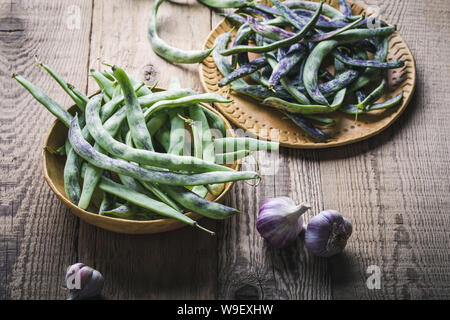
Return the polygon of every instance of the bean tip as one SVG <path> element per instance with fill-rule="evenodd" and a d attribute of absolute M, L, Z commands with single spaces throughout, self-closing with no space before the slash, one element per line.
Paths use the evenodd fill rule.
<path fill-rule="evenodd" d="M 198 227 L 197 228 L 208 233 L 212 236 L 215 236 L 215 232 L 212 231 L 201 226 L 197 223 L 194 223 L 194 227 Z"/>
<path fill-rule="evenodd" d="M 43 64 L 39 59 L 37 55 L 34 55 L 34 58 L 36 62 L 37 66 L 43 66 Z"/>
<path fill-rule="evenodd" d="M 18 75 L 17 73 L 13 73 L 11 77 L 15 79 Z"/>

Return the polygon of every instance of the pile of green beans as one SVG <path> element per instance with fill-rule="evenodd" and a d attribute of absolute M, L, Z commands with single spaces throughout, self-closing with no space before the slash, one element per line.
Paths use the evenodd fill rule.
<path fill-rule="evenodd" d="M 253 151 L 278 149 L 278 143 L 269 142 L 248 138 L 227 137 L 226 126 L 222 118 L 203 104 L 217 102 L 225 103 L 230 101 L 217 94 L 200 94 L 191 89 L 181 88 L 176 80 L 167 91 L 154 92 L 121 69 L 113 65 L 110 70 L 101 71 L 91 70 L 91 75 L 100 87 L 100 93 L 89 98 L 69 84 L 47 65 L 39 62 L 38 65 L 48 72 L 72 99 L 78 108 L 78 112 L 73 116 L 39 88 L 18 74 L 12 75 L 32 96 L 69 128 L 68 137 L 64 145 L 56 150 L 46 149 L 58 156 L 66 156 L 64 171 L 64 186 L 67 199 L 81 208 L 109 217 L 132 220 L 149 220 L 172 218 L 211 233 L 184 214 L 190 210 L 213 219 L 224 219 L 233 216 L 239 210 L 205 199 L 208 192 L 217 197 L 223 192 L 226 182 L 261 179 L 255 171 L 235 171 L 227 165 L 246 156 Z"/>
<path fill-rule="evenodd" d="M 402 102 L 403 93 L 389 100 L 376 103 L 386 91 L 386 70 L 405 67 L 404 61 L 387 61 L 388 37 L 397 29 L 380 21 L 380 28 L 371 28 L 368 24 L 369 20 L 362 16 L 352 16 L 350 5 L 344 0 L 339 1 L 339 10 L 323 3 L 295 0 L 271 0 L 272 7 L 260 4 L 239 2 L 239 6 L 231 5 L 227 8 L 238 8 L 235 12 L 227 11 L 223 16 L 239 31 L 229 48 L 230 33 L 219 35 L 215 40 L 213 58 L 223 78 L 218 86 L 229 86 L 235 93 L 255 99 L 265 105 L 279 110 L 316 141 L 327 141 L 333 138 L 320 129 L 335 125 L 335 121 L 328 114 L 336 111 L 355 116 L 373 111 L 395 107 Z M 227 2 L 209 0 L 206 5 L 216 8 L 223 8 Z M 260 54 L 254 60 L 250 60 L 249 53 Z M 368 51 L 373 55 L 373 59 L 369 59 Z M 231 55 L 231 63 L 227 60 Z M 248 81 L 243 79 L 248 75 Z"/>

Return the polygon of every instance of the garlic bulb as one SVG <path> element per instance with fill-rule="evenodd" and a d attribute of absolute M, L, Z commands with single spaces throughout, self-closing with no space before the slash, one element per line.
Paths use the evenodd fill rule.
<path fill-rule="evenodd" d="M 280 248 L 284 247 L 294 242 L 303 228 L 303 220 L 302 216 L 310 207 L 309 205 L 305 204 L 298 205 L 291 199 L 287 197 L 279 197 L 265 200 L 262 204 L 259 210 L 259 214 L 256 223 L 256 227 L 261 236 L 266 239 L 269 243 L 275 247 Z"/>
<path fill-rule="evenodd" d="M 68 268 L 66 275 L 66 285 L 69 290 L 69 295 L 68 300 L 80 300 L 95 297 L 99 295 L 102 289 L 104 283 L 104 279 L 101 273 L 93 268 L 89 267 L 82 263 L 76 263 Z"/>
<path fill-rule="evenodd" d="M 323 257 L 330 257 L 343 251 L 352 232 L 352 224 L 336 210 L 325 210 L 312 218 L 308 223 L 305 236 L 305 243 L 306 247 L 312 254 Z"/>

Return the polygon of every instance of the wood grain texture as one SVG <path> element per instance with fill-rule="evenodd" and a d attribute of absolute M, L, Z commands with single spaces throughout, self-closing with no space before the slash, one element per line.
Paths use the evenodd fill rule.
<path fill-rule="evenodd" d="M 44 132 L 55 119 L 10 77 L 13 72 L 19 73 L 42 88 L 63 105 L 69 105 L 69 100 L 45 71 L 36 66 L 34 55 L 51 65 L 65 78 L 70 78 L 74 85 L 85 91 L 91 8 L 91 4 L 84 1 L 60 1 L 50 3 L 46 1 L 2 1 L 0 17 L 0 81 L 2 89 L 1 110 L 1 172 L 1 204 L 0 223 L 1 227 L 0 248 L 1 265 L 0 270 L 0 298 L 25 298 L 48 299 L 59 298 L 64 295 L 61 280 L 65 273 L 65 268 L 77 257 L 73 246 L 76 236 L 78 222 L 61 204 L 43 183 L 40 165 L 40 157 Z M 72 30 L 66 25 L 71 5 L 77 6 L 84 14 L 80 19 L 78 28 Z"/>
<path fill-rule="evenodd" d="M 334 282 L 333 294 L 335 298 L 388 299 L 417 299 L 448 298 L 450 294 L 448 274 L 449 218 L 447 211 L 449 200 L 448 194 L 449 152 L 448 129 L 442 125 L 448 114 L 447 102 L 450 96 L 442 84 L 449 81 L 450 73 L 441 70 L 449 70 L 448 56 L 450 48 L 443 40 L 450 27 L 448 23 L 450 5 L 445 1 L 434 1 L 432 7 L 421 1 L 377 1 L 382 9 L 381 14 L 398 26 L 419 62 L 417 70 L 418 81 L 416 94 L 409 108 L 396 124 L 378 137 L 349 147 L 322 153 L 325 161 L 321 164 L 322 188 L 326 207 L 339 209 L 353 221 L 355 230 L 347 251 L 344 255 L 331 260 Z M 381 290 L 368 290 L 365 283 L 367 268 L 370 264 L 381 267 Z M 439 65 L 435 61 L 443 61 Z"/>
<path fill-rule="evenodd" d="M 409 107 L 393 126 L 378 136 L 354 145 L 319 151 L 281 149 L 279 154 L 257 154 L 263 175 L 262 184 L 256 188 L 240 182 L 236 184 L 225 202 L 241 210 L 242 214 L 227 221 L 205 224 L 218 232 L 215 239 L 189 228 L 158 235 L 140 236 L 121 235 L 98 229 L 77 220 L 57 199 L 42 179 L 40 149 L 53 118 L 22 88 L 9 77 L 12 72 L 19 72 L 44 89 L 65 107 L 72 104 L 46 73 L 36 68 L 33 58 L 35 54 L 84 91 L 92 92 L 98 87 L 86 76 L 89 68 L 100 68 L 100 59 L 119 64 L 139 79 L 151 84 L 158 78 L 161 86 L 167 86 L 172 76 L 178 76 L 182 84 L 201 90 L 196 66 L 173 65 L 154 55 L 147 40 L 146 29 L 153 1 L 0 1 L 0 85 L 1 89 L 0 136 L 0 299 L 65 299 L 64 280 L 65 267 L 78 260 L 101 270 L 107 280 L 103 294 L 106 299 L 140 299 L 205 298 L 301 299 L 450 299 L 450 234 L 449 129 L 447 122 L 450 115 L 448 85 L 450 75 L 448 35 L 450 31 L 450 3 L 445 0 L 436 0 L 430 5 L 419 0 L 399 1 L 369 1 L 381 8 L 381 15 L 397 26 L 417 60 L 417 91 Z M 344 253 L 328 260 L 310 256 L 304 249 L 302 236 L 292 247 L 281 250 L 272 249 L 257 233 L 255 225 L 258 206 L 265 198 L 287 195 L 299 201 L 309 201 L 313 208 L 305 215 L 306 219 L 326 208 L 338 209 L 353 222 L 354 232 Z M 186 49 L 198 48 L 208 33 L 221 19 L 193 0 L 181 3 L 166 2 L 160 7 L 160 35 L 170 43 Z M 381 268 L 381 289 L 369 290 L 366 285 L 367 269 L 372 264 Z M 78 5 L 82 13 L 80 30 L 68 30 L 66 21 L 72 4 Z M 243 168 L 254 169 L 254 161 L 248 157 Z"/>

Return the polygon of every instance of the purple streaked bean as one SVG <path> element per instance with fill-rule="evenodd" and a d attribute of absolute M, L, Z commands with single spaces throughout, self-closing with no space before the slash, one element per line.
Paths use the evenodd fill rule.
<path fill-rule="evenodd" d="M 304 9 L 308 10 L 313 11 L 317 10 L 321 3 L 317 2 L 306 1 L 296 0 L 289 0 L 284 2 L 285 3 L 283 4 L 292 9 Z M 329 5 L 323 3 L 322 14 L 330 18 L 341 18 L 345 16 L 338 10 Z"/>
<path fill-rule="evenodd" d="M 352 9 L 348 2 L 345 0 L 338 0 L 339 8 L 342 13 L 346 16 L 352 16 Z"/>
<path fill-rule="evenodd" d="M 323 142 L 324 142 L 329 140 L 333 138 L 321 130 L 312 125 L 309 121 L 307 121 L 303 115 L 286 112 L 282 112 L 306 133 L 315 140 Z"/>
<path fill-rule="evenodd" d="M 351 70 L 344 71 L 343 73 L 339 74 L 333 79 L 327 82 L 320 85 L 319 86 L 319 90 L 326 96 L 328 96 L 346 87 L 351 83 L 357 79 L 360 73 L 358 71 L 349 69 Z"/>
<path fill-rule="evenodd" d="M 219 82 L 219 87 L 225 86 L 226 85 L 232 82 L 237 79 L 241 78 L 252 73 L 266 65 L 267 65 L 267 61 L 265 57 L 261 57 L 255 59 L 247 64 L 240 67 L 240 68 L 236 69 L 229 74 Z"/>
<path fill-rule="evenodd" d="M 278 0 L 271 0 L 271 1 L 278 10 L 281 16 L 285 19 L 294 27 L 298 30 L 300 30 L 304 27 L 306 23 L 304 19 L 300 19 L 298 15 L 297 15 L 288 7 L 282 3 Z"/>
<path fill-rule="evenodd" d="M 354 59 L 347 56 L 343 54 L 337 50 L 336 50 L 331 54 L 340 61 L 347 65 L 349 65 L 355 67 L 367 67 L 385 69 L 391 69 L 400 68 L 404 66 L 405 65 L 404 61 L 397 61 L 381 62 L 374 60 L 368 60 Z"/>
<path fill-rule="evenodd" d="M 238 93 L 246 95 L 258 100 L 262 100 L 274 96 L 287 100 L 292 98 L 288 91 L 282 86 L 275 86 L 273 91 L 269 90 L 266 86 L 260 85 L 251 85 L 239 86 L 232 83 L 232 90 Z"/>
<path fill-rule="evenodd" d="M 296 66 L 299 61 L 303 58 L 305 54 L 305 50 L 293 50 L 288 52 L 285 57 L 283 57 L 273 69 L 272 75 L 269 79 L 269 88 L 273 88 L 281 79 L 283 77 L 289 73 L 294 66 Z"/>
<path fill-rule="evenodd" d="M 344 27 L 335 30 L 327 33 L 317 34 L 307 39 L 307 41 L 318 42 L 331 39 L 344 32 L 350 29 L 355 27 L 358 23 L 362 21 L 362 16 L 360 19 L 348 24 Z"/>
<path fill-rule="evenodd" d="M 260 16 L 267 20 L 273 19 L 274 17 L 275 16 L 271 14 L 266 12 L 265 10 L 261 10 L 258 8 L 252 5 L 248 6 L 245 6 L 241 8 L 240 7 L 240 11 L 251 14 Z"/>
<path fill-rule="evenodd" d="M 221 52 L 221 54 L 225 56 L 242 52 L 246 52 L 263 53 L 267 52 L 283 47 L 289 46 L 295 43 L 300 41 L 314 26 L 321 12 L 323 3 L 321 2 L 318 6 L 316 11 L 313 17 L 305 26 L 301 31 L 290 38 L 274 42 L 270 44 L 262 46 L 238 46 Z"/>
<path fill-rule="evenodd" d="M 294 36 L 295 34 L 279 27 L 265 24 L 258 21 L 254 18 L 250 16 L 247 16 L 247 21 L 251 29 L 255 32 L 267 38 L 278 41 L 290 38 Z"/>
<path fill-rule="evenodd" d="M 221 165 L 212 164 L 197 158 L 186 156 L 179 156 L 139 149 L 136 149 L 118 141 L 110 134 L 106 128 L 107 123 L 103 127 L 99 114 L 99 106 L 93 104 L 86 110 L 87 118 L 87 127 L 91 135 L 99 145 L 109 153 L 114 156 L 125 160 L 156 167 L 165 168 L 171 170 L 176 170 L 196 172 L 221 171 L 235 171 Z"/>
<path fill-rule="evenodd" d="M 148 34 L 151 46 L 155 53 L 167 60 L 172 62 L 179 63 L 184 63 L 189 64 L 198 63 L 202 61 L 211 54 L 214 48 L 209 49 L 205 50 L 190 50 L 192 51 L 183 50 L 173 47 L 167 44 L 164 40 L 160 38 L 157 32 L 157 16 L 158 10 L 160 6 L 164 0 L 156 0 L 153 8 L 152 17 L 149 22 L 148 27 Z"/>
<path fill-rule="evenodd" d="M 222 16 L 227 19 L 234 23 L 242 25 L 246 23 L 246 19 L 241 15 L 234 13 L 220 12 L 216 13 L 220 16 Z"/>
<path fill-rule="evenodd" d="M 352 104 L 345 104 L 341 106 L 338 110 L 344 113 L 351 115 L 357 115 L 367 113 L 371 111 L 379 110 L 388 109 L 397 105 L 402 101 L 403 97 L 403 89 L 400 93 L 393 98 L 381 103 L 368 106 L 365 110 L 362 110 L 358 109 L 356 105 Z"/>
<path fill-rule="evenodd" d="M 257 173 L 244 171 L 238 172 L 233 170 L 229 171 L 223 171 L 211 172 L 187 175 L 164 171 L 157 171 L 143 168 L 136 164 L 120 159 L 115 159 L 98 152 L 84 138 L 78 123 L 78 118 L 76 115 L 71 123 L 69 130 L 69 140 L 76 153 L 88 162 L 95 166 L 121 174 L 129 176 L 140 180 L 176 186 L 195 185 L 200 185 L 229 182 L 227 181 L 247 180 L 254 179 L 258 177 Z M 189 165 L 184 169 L 189 171 Z"/>

